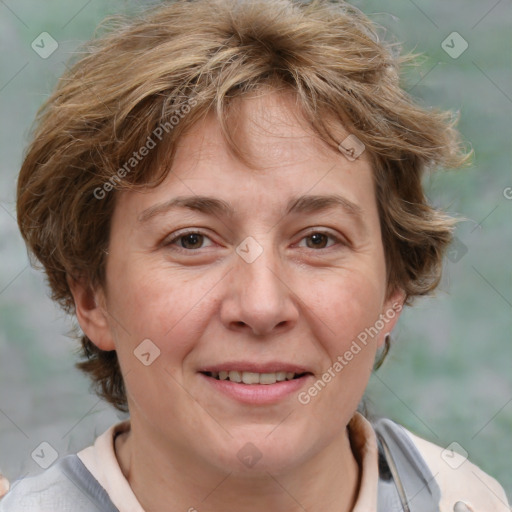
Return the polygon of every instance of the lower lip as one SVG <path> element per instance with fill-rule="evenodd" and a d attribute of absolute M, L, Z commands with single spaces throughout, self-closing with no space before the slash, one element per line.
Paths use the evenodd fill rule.
<path fill-rule="evenodd" d="M 218 380 L 201 373 L 199 375 L 209 383 L 215 390 L 224 394 L 240 402 L 251 404 L 263 404 L 263 405 L 276 403 L 291 395 L 298 393 L 300 389 L 308 382 L 312 375 L 308 374 L 292 380 L 277 382 L 274 384 L 249 384 L 238 383 L 227 380 Z"/>

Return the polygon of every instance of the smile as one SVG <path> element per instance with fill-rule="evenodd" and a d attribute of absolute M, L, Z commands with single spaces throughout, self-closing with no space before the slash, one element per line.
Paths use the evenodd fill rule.
<path fill-rule="evenodd" d="M 262 406 L 276 404 L 286 399 L 294 397 L 314 379 L 313 374 L 297 368 L 297 372 L 289 371 L 262 372 L 231 370 L 227 369 L 209 370 L 203 370 L 198 373 L 208 387 L 208 393 L 212 392 L 217 396 L 223 396 L 240 403 Z"/>
<path fill-rule="evenodd" d="M 214 379 L 224 381 L 228 380 L 228 381 L 250 385 L 260 384 L 265 385 L 275 384 L 277 382 L 288 381 L 300 378 L 307 373 L 298 373 L 281 371 L 270 373 L 258 373 L 254 372 L 230 370 L 231 371 L 208 372 L 204 372 L 205 375 Z"/>

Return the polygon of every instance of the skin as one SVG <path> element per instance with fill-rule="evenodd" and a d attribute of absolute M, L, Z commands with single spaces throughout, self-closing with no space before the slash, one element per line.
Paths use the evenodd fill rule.
<path fill-rule="evenodd" d="M 9 483 L 7 479 L 2 475 L 0 473 L 0 498 L 1 498 L 8 492 L 9 488 Z"/>
<path fill-rule="evenodd" d="M 357 336 L 403 299 L 402 291 L 388 293 L 385 262 L 371 168 L 365 153 L 352 162 L 317 138 L 298 115 L 292 96 L 271 91 L 241 100 L 237 138 L 258 168 L 248 168 L 230 153 L 214 117 L 208 117 L 181 138 L 171 173 L 161 185 L 145 192 L 120 192 L 112 221 L 105 287 L 96 291 L 73 282 L 78 321 L 86 334 L 103 350 L 117 350 L 127 389 L 132 430 L 116 439 L 116 452 L 122 470 L 145 510 L 256 511 L 351 511 L 359 486 L 359 468 L 351 449 L 346 428 L 367 386 L 377 350 L 398 319 L 398 315 L 354 357 L 308 405 L 300 404 L 295 393 L 274 405 L 244 405 L 214 390 L 198 372 L 200 367 L 232 360 L 264 361 L 277 360 L 303 365 L 314 373 L 310 386 L 347 350 Z M 141 213 L 181 194 L 213 196 L 229 203 L 236 213 L 231 218 L 179 208 L 140 221 Z M 338 206 L 329 210 L 285 215 L 285 207 L 292 196 L 338 194 L 358 207 L 360 217 Z M 248 235 L 255 238 L 264 251 L 253 263 L 246 263 L 235 250 Z M 160 356 L 146 367 L 133 354 L 143 339 L 149 339 L 160 349 Z M 236 453 L 250 441 L 263 456 L 252 469 L 241 464 Z M 184 228 L 203 234 L 205 238 L 183 238 Z M 340 128 L 340 142 L 348 135 Z"/>

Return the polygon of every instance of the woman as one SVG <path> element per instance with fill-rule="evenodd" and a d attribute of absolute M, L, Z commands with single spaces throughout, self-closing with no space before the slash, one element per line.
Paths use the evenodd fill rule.
<path fill-rule="evenodd" d="M 451 239 L 453 220 L 429 206 L 420 184 L 424 170 L 441 165 L 455 167 L 466 161 L 448 114 L 424 110 L 412 102 L 398 85 L 398 59 L 360 12 L 341 2 L 258 1 L 198 1 L 165 3 L 93 42 L 91 51 L 68 72 L 39 115 L 38 126 L 20 173 L 18 188 L 19 227 L 31 251 L 44 265 L 55 300 L 78 317 L 85 360 L 78 365 L 91 376 L 101 396 L 131 417 L 101 435 L 93 446 L 57 462 L 40 476 L 17 482 L 0 504 L 0 510 L 213 511 L 226 509 L 288 511 L 509 510 L 501 485 L 466 460 L 455 468 L 445 462 L 442 450 L 386 419 L 371 424 L 357 410 L 379 351 L 386 352 L 391 332 L 405 304 L 434 290 L 440 278 L 442 256 Z"/>

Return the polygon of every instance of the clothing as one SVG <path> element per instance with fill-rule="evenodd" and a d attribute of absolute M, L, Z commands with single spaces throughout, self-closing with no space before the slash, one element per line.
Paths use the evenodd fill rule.
<path fill-rule="evenodd" d="M 393 512 L 403 511 L 402 498 L 410 508 L 410 512 L 452 512 L 456 503 L 460 501 L 470 506 L 467 510 L 477 512 L 510 512 L 504 491 L 497 482 L 467 460 L 454 470 L 442 457 L 443 449 L 415 436 L 399 425 L 387 419 L 380 419 L 372 425 L 357 412 L 348 426 L 352 449 L 361 469 L 361 479 L 359 493 L 353 512 Z M 123 474 L 117 461 L 114 449 L 114 439 L 117 434 L 130 428 L 127 421 L 113 426 L 98 438 L 93 445 L 75 455 L 66 456 L 40 475 L 24 479 L 13 484 L 9 493 L 0 503 L 0 512 L 144 512 Z"/>

